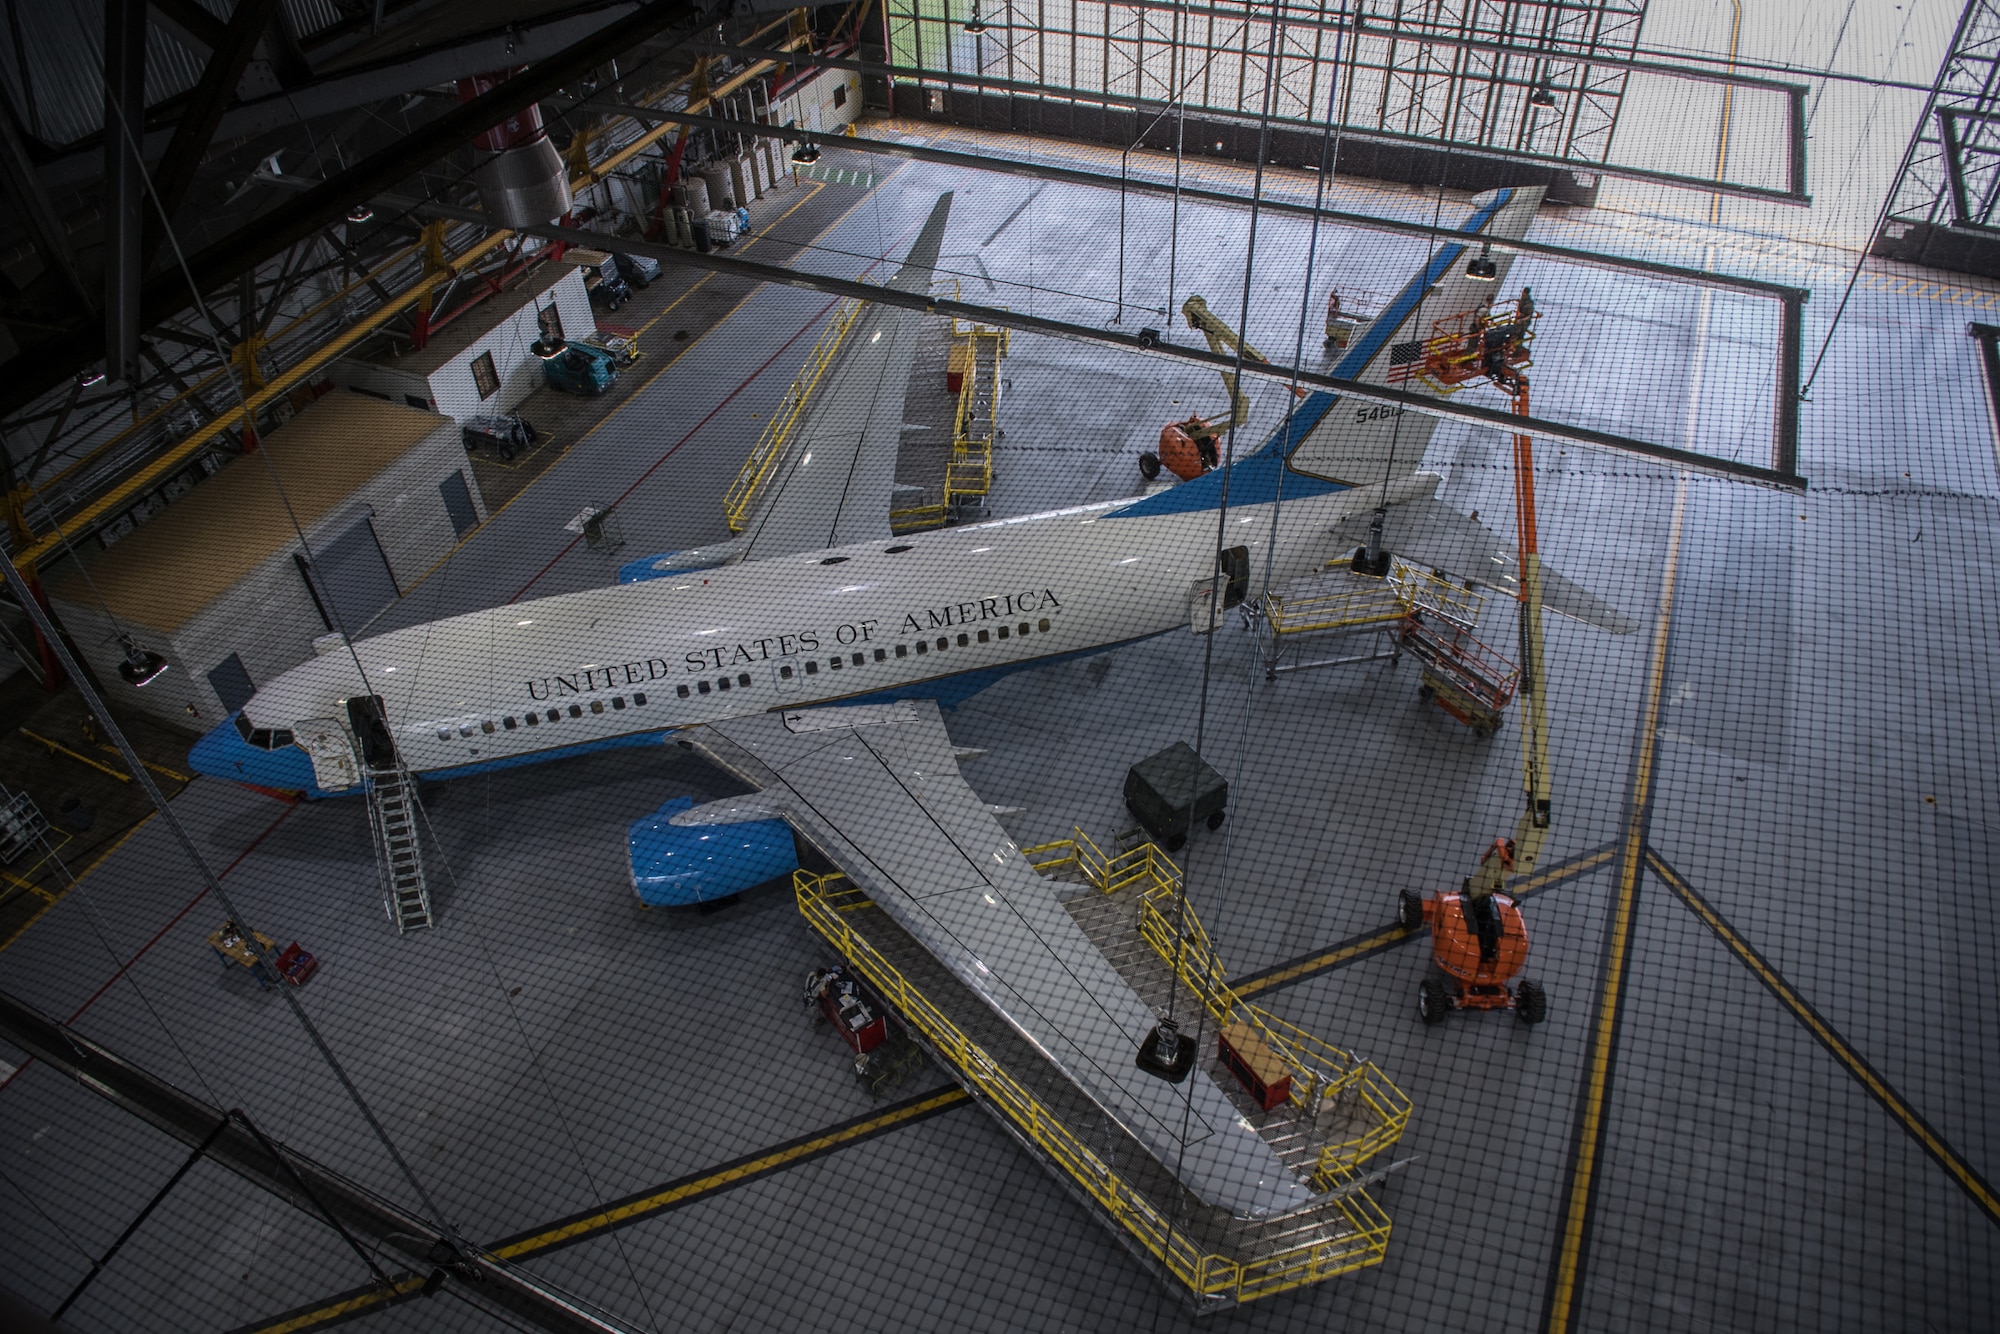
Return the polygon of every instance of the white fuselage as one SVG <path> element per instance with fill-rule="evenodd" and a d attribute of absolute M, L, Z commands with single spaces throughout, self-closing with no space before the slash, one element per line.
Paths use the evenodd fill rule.
<path fill-rule="evenodd" d="M 255 728 L 289 728 L 306 719 L 341 717 L 348 696 L 380 694 L 405 764 L 419 774 L 442 776 L 755 712 L 892 694 L 921 697 L 925 684 L 1098 650 L 1187 624 L 1191 590 L 1214 572 L 1217 549 L 1247 547 L 1253 587 L 1261 587 L 1272 536 L 1272 505 L 1213 511 L 1117 518 L 1118 502 L 867 543 L 502 606 L 377 636 L 289 671 L 260 690 L 243 711 Z M 1331 555 L 1328 529 L 1374 497 L 1344 491 L 1284 503 L 1272 575 L 1279 583 L 1316 568 Z"/>

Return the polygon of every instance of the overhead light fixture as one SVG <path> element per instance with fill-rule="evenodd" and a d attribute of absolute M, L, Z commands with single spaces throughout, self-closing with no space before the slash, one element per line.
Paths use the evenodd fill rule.
<path fill-rule="evenodd" d="M 809 165 L 818 161 L 821 156 L 821 151 L 815 143 L 807 141 L 802 143 L 791 152 L 791 160 L 796 163 Z"/>
<path fill-rule="evenodd" d="M 1532 106 L 1547 108 L 1554 108 L 1557 104 L 1555 94 L 1547 79 L 1531 88 L 1528 97 L 1528 101 Z"/>
<path fill-rule="evenodd" d="M 78 385 L 83 388 L 88 388 L 101 383 L 106 379 L 106 372 L 101 369 L 91 369 L 79 373 L 77 379 Z"/>
<path fill-rule="evenodd" d="M 1481 252 L 1468 262 L 1465 272 L 1466 278 L 1478 281 L 1494 281 L 1497 277 L 1497 265 L 1490 255 L 1490 243 L 1482 246 Z"/>
<path fill-rule="evenodd" d="M 130 634 L 120 635 L 118 641 L 124 649 L 124 657 L 117 667 L 118 675 L 133 687 L 144 687 L 168 670 L 168 662 L 157 652 L 140 647 Z"/>
<path fill-rule="evenodd" d="M 350 209 L 346 216 L 348 222 L 355 224 L 362 224 L 371 220 L 374 216 L 372 209 L 365 201 Z"/>
<path fill-rule="evenodd" d="M 1192 1069 L 1196 1055 L 1196 1043 L 1193 1037 L 1180 1035 L 1176 1022 L 1164 1018 L 1147 1036 L 1140 1046 L 1135 1063 L 1141 1069 L 1175 1085 L 1185 1080 Z"/>
<path fill-rule="evenodd" d="M 976 35 L 987 30 L 988 26 L 982 19 L 977 1 L 975 0 L 970 18 L 964 25 L 963 29 L 966 33 Z"/>

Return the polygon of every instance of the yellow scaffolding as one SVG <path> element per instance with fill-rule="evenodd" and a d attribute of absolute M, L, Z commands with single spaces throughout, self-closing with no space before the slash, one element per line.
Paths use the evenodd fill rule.
<path fill-rule="evenodd" d="M 1340 577 L 1339 568 L 1347 565 L 1344 557 L 1316 582 L 1296 586 L 1293 594 L 1267 593 L 1255 607 L 1245 607 L 1245 617 L 1257 628 L 1267 682 L 1282 673 L 1400 657 L 1399 629 L 1411 610 L 1420 610 L 1466 629 L 1477 623 L 1486 595 L 1433 572 L 1395 560 L 1386 579 L 1357 576 Z M 1291 642 L 1305 636 L 1364 633 L 1372 631 L 1391 640 L 1389 650 L 1307 662 L 1283 663 Z"/>
<path fill-rule="evenodd" d="M 790 440 L 801 414 L 822 380 L 863 308 L 861 302 L 847 301 L 837 309 L 783 399 L 773 411 L 751 453 L 725 495 L 724 508 L 730 531 L 741 532 L 759 489 L 767 481 Z"/>
<path fill-rule="evenodd" d="M 1392 1220 L 1367 1192 L 1358 1164 L 1395 1142 L 1410 1119 L 1410 1101 L 1374 1067 L 1241 1000 L 1223 981 L 1220 966 L 1198 925 L 1176 941 L 1163 910 L 1179 880 L 1179 870 L 1152 843 L 1111 858 L 1078 829 L 1072 838 L 1022 850 L 1044 875 L 1072 867 L 1102 893 L 1136 892 L 1143 896 L 1140 919 L 1145 937 L 1219 1020 L 1249 1022 L 1302 1078 L 1294 1080 L 1294 1099 L 1347 1099 L 1371 1110 L 1376 1120 L 1366 1134 L 1324 1150 L 1310 1177 L 1337 1232 L 1273 1251 L 1258 1247 L 1241 1257 L 1204 1247 L 961 1029 L 854 925 L 853 919 L 873 903 L 841 874 L 795 873 L 794 886 L 802 915 L 919 1034 L 962 1084 L 984 1100 L 1200 1301 L 1244 1303 L 1378 1263 L 1385 1258 Z"/>
<path fill-rule="evenodd" d="M 964 510 L 967 501 L 984 501 L 992 486 L 994 445 L 999 435 L 998 419 L 1002 388 L 1000 367 L 1010 348 L 1010 330 L 960 321 L 953 317 L 948 367 L 961 379 L 954 411 L 950 455 L 947 463 L 942 502 L 893 510 L 890 516 L 892 531 L 900 533 L 940 527 Z"/>
<path fill-rule="evenodd" d="M 1138 920 L 1141 934 L 1221 1027 L 1234 1022 L 1252 1026 L 1297 1078 L 1292 1081 L 1291 1102 L 1310 1115 L 1326 1100 L 1356 1106 L 1370 1127 L 1363 1134 L 1321 1148 L 1313 1172 L 1314 1186 L 1327 1190 L 1345 1174 L 1397 1142 L 1406 1128 L 1414 1105 L 1373 1063 L 1334 1046 L 1241 998 L 1226 982 L 1226 973 L 1193 909 L 1182 908 L 1183 931 L 1176 933 L 1172 921 L 1181 872 L 1151 841 L 1118 856 L 1108 856 L 1079 828 L 1073 828 L 1071 838 L 1022 849 L 1023 855 L 1045 876 L 1073 866 L 1101 893 L 1136 892 L 1140 897 Z"/>

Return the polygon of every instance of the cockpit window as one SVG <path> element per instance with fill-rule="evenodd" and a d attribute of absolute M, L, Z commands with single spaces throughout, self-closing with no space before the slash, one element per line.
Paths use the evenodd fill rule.
<path fill-rule="evenodd" d="M 250 740 L 252 733 L 252 726 L 244 713 L 240 711 L 235 716 L 235 727 L 244 740 Z"/>

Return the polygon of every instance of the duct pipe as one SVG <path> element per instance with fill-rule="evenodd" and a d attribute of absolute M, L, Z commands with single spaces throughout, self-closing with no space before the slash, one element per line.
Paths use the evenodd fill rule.
<path fill-rule="evenodd" d="M 561 155 L 548 138 L 537 103 L 531 103 L 473 140 L 482 155 L 473 175 L 483 211 L 495 226 L 513 229 L 554 220 L 569 212 L 572 201 L 568 175 Z M 503 83 L 519 70 L 504 70 L 459 79 L 458 100 L 465 103 Z"/>

